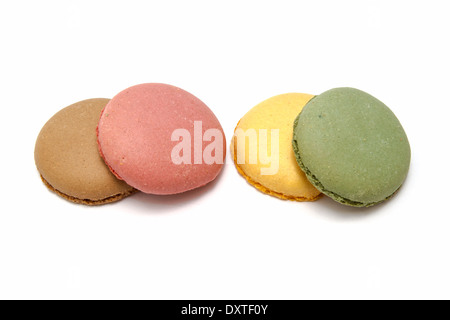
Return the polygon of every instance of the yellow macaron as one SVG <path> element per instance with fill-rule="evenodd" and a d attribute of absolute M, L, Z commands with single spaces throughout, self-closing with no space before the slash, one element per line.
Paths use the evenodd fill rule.
<path fill-rule="evenodd" d="M 249 111 L 238 123 L 231 144 L 231 151 L 237 170 L 249 183 L 262 192 L 285 200 L 304 201 L 313 201 L 318 199 L 321 194 L 308 180 L 298 165 L 295 156 L 292 145 L 293 131 L 293 125 L 294 121 L 303 108 L 314 96 L 308 94 L 290 93 L 273 97 L 261 103 Z"/>

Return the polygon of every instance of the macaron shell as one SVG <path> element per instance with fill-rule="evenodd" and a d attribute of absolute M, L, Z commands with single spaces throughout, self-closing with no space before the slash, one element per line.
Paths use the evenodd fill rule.
<path fill-rule="evenodd" d="M 42 179 L 48 188 L 63 197 L 73 202 L 94 205 L 112 202 L 119 200 L 135 191 L 132 187 L 119 180 L 111 173 L 99 154 L 96 139 L 96 127 L 102 110 L 110 99 L 91 99 L 76 103 L 60 111 L 49 120 L 42 129 L 37 139 L 35 149 L 35 162 Z"/>
<path fill-rule="evenodd" d="M 193 95 L 179 88 L 164 84 L 143 84 L 126 89 L 113 98 L 103 111 L 98 127 L 98 144 L 105 161 L 116 175 L 134 187 L 146 193 L 152 194 L 167 195 L 180 193 L 201 187 L 214 180 L 222 169 L 226 151 L 225 136 L 222 128 L 217 118 L 205 104 Z M 220 132 L 222 143 L 220 148 L 222 156 L 219 163 L 207 164 L 202 158 L 200 164 L 195 162 L 194 158 L 196 153 L 195 144 L 200 142 L 201 152 L 212 142 L 202 140 L 205 132 L 214 128 Z M 181 141 L 173 141 L 172 136 L 176 130 L 187 130 L 191 139 L 190 143 L 192 159 L 191 163 L 175 164 L 172 159 L 172 150 Z M 201 129 L 195 132 L 195 122 L 201 122 Z"/>
<path fill-rule="evenodd" d="M 405 179 L 408 172 L 411 154 L 409 143 L 406 135 L 400 123 L 390 109 L 379 100 L 364 92 L 351 88 L 336 88 L 328 91 L 316 97 L 307 104 L 296 120 L 294 127 L 294 134 L 293 145 L 299 165 L 306 173 L 310 181 L 324 193 L 341 203 L 353 206 L 371 206 L 390 198 L 400 187 Z"/>
<path fill-rule="evenodd" d="M 252 109 L 241 119 L 236 128 L 245 131 L 253 129 L 259 132 L 260 129 L 266 129 L 268 133 L 267 145 L 267 149 L 271 150 L 272 139 L 270 137 L 270 133 L 272 129 L 279 129 L 279 165 L 278 172 L 273 175 L 261 175 L 261 169 L 270 167 L 270 164 L 262 164 L 259 157 L 256 164 L 249 164 L 249 145 L 248 141 L 243 145 L 237 145 L 237 137 L 233 138 L 231 145 L 232 156 L 238 171 L 249 183 L 262 192 L 279 198 L 284 200 L 305 201 L 313 201 L 318 199 L 321 194 L 307 179 L 305 175 L 298 165 L 295 158 L 292 147 L 292 129 L 294 120 L 303 107 L 314 96 L 312 95 L 297 93 L 291 93 L 273 97 L 263 102 Z M 245 163 L 241 164 L 237 162 L 237 152 L 245 153 L 246 157 Z M 257 148 L 259 155 L 259 142 Z"/>

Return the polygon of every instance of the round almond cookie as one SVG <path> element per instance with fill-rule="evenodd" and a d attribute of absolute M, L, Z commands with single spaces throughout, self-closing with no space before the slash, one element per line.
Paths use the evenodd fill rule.
<path fill-rule="evenodd" d="M 409 169 L 411 154 L 410 146 L 406 134 L 399 121 L 390 109 L 380 101 L 367 93 L 353 88 L 337 88 L 328 91 L 312 99 L 304 108 L 295 121 L 294 128 L 293 146 L 298 163 L 314 186 L 336 201 L 349 206 L 366 207 L 377 204 L 391 197 L 401 186 L 406 178 Z"/>
<path fill-rule="evenodd" d="M 113 98 L 104 109 L 97 129 L 99 149 L 105 161 L 118 178 L 125 180 L 128 184 L 146 193 L 161 195 L 177 194 L 204 186 L 216 178 L 223 167 L 226 150 L 223 130 L 217 118 L 205 104 L 193 95 L 179 88 L 166 84 L 150 83 L 134 86 L 123 91 Z"/>
<path fill-rule="evenodd" d="M 264 193 L 286 200 L 303 201 L 314 201 L 322 194 L 308 180 L 302 170 L 298 167 L 292 147 L 292 130 L 294 120 L 303 107 L 314 96 L 307 94 L 291 93 L 273 97 L 261 103 L 249 111 L 239 122 L 236 128 L 231 145 L 232 155 L 238 172 L 253 186 Z"/>
<path fill-rule="evenodd" d="M 119 180 L 111 173 L 99 154 L 96 139 L 96 127 L 102 110 L 110 99 L 91 99 L 76 103 L 60 111 L 51 118 L 42 129 L 37 139 L 35 147 L 35 163 L 45 185 L 52 191 L 71 202 L 89 205 L 99 205 L 118 201 L 135 192 L 134 188 Z"/>

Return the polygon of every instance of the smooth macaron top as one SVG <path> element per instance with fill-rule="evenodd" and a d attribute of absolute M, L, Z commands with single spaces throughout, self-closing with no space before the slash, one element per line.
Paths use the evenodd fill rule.
<path fill-rule="evenodd" d="M 304 108 L 295 121 L 293 145 L 299 165 L 305 172 L 309 180 L 321 191 L 341 203 L 353 206 L 370 206 L 378 203 L 392 196 L 400 187 L 406 178 L 409 168 L 411 155 L 410 146 L 406 134 L 399 121 L 390 109 L 380 101 L 367 93 L 353 88 L 336 88 L 328 91 L 312 99 Z"/>
<path fill-rule="evenodd" d="M 299 93 L 290 93 L 276 96 L 266 100 L 253 108 L 240 120 L 235 130 L 235 135 L 232 141 L 231 149 L 233 153 L 234 161 L 239 173 L 246 178 L 249 183 L 264 193 L 283 199 L 302 201 L 309 201 L 316 200 L 321 193 L 308 181 L 304 173 L 298 166 L 292 147 L 292 141 L 293 133 L 292 129 L 294 120 L 307 102 L 315 96 Z M 238 132 L 249 135 L 245 140 L 239 139 Z M 254 153 L 255 162 L 251 160 L 251 153 Z M 243 161 L 237 159 L 240 153 Z"/>
<path fill-rule="evenodd" d="M 225 156 L 225 136 L 218 120 L 211 110 L 200 100 L 191 94 L 179 88 L 164 84 L 151 83 L 134 86 L 123 91 L 113 98 L 104 109 L 98 127 L 98 141 L 100 150 L 107 164 L 116 175 L 132 186 L 146 193 L 163 195 L 180 193 L 200 187 L 215 179 L 222 167 Z M 211 161 L 201 157 L 203 153 L 212 156 L 218 156 L 220 161 Z M 212 143 L 220 146 L 220 150 L 211 153 Z M 183 157 L 185 161 L 179 163 L 179 157 Z M 174 160 L 174 155 L 178 158 Z"/>
<path fill-rule="evenodd" d="M 118 180 L 109 170 L 98 152 L 96 134 L 96 129 L 102 110 L 110 99 L 89 99 L 74 104 L 59 111 L 47 122 L 40 132 L 35 145 L 35 160 L 37 168 L 46 184 L 54 191 L 71 201 L 86 204 L 101 204 L 116 201 L 131 193 L 134 189 L 122 181 Z"/>

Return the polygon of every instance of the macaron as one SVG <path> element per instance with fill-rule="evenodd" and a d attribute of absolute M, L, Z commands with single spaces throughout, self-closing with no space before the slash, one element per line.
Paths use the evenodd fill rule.
<path fill-rule="evenodd" d="M 297 164 L 292 145 L 293 131 L 293 122 L 306 103 L 313 98 L 313 95 L 298 93 L 290 93 L 273 97 L 259 104 L 249 111 L 239 122 L 235 130 L 231 145 L 231 150 L 235 165 L 239 173 L 254 187 L 264 193 L 284 200 L 305 201 L 314 201 L 322 194 L 308 180 Z"/>
<path fill-rule="evenodd" d="M 149 83 L 131 87 L 121 92 L 112 99 L 104 109 L 97 128 L 99 149 L 105 161 L 115 175 L 137 189 L 149 194 L 164 195 L 178 194 L 204 186 L 215 179 L 223 167 L 226 152 L 224 132 L 216 116 L 201 100 L 184 90 L 167 84 Z"/>
<path fill-rule="evenodd" d="M 411 152 L 407 136 L 400 122 L 391 110 L 379 100 L 365 92 L 352 88 L 337 88 L 325 92 L 309 101 L 297 118 L 294 123 L 293 146 L 297 161 L 311 183 L 318 189 L 336 201 L 346 205 L 358 207 L 367 207 L 375 205 L 393 196 L 406 179 L 410 164 Z"/>
<path fill-rule="evenodd" d="M 45 125 L 40 132 L 35 145 L 35 163 L 45 185 L 52 191 L 71 202 L 88 205 L 99 205 L 118 201 L 133 193 L 135 189 L 115 177 L 104 163 L 98 151 L 96 137 L 96 128 L 102 110 L 110 100 L 107 99 L 91 99 L 76 103 L 56 113 Z"/>

